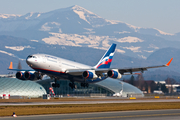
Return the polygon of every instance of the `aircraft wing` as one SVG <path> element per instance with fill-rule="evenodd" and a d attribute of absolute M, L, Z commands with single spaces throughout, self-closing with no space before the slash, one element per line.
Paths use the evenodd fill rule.
<path fill-rule="evenodd" d="M 18 71 L 34 71 L 36 70 L 32 70 L 22 69 L 8 69 L 6 70 Z"/>
<path fill-rule="evenodd" d="M 139 67 L 135 68 L 121 68 L 123 69 L 119 68 L 110 68 L 96 69 L 76 69 L 66 70 L 65 74 L 66 73 L 73 75 L 82 75 L 84 71 L 93 70 L 94 70 L 96 74 L 99 74 L 106 73 L 110 70 L 111 70 L 115 69 L 119 71 L 119 73 L 121 73 L 123 75 L 130 75 L 125 73 L 128 73 L 133 74 L 131 73 L 140 71 L 142 72 L 148 70 L 146 69 L 154 68 L 165 67 L 169 66 L 171 62 L 173 59 L 172 57 L 171 59 L 167 64 L 156 66 Z"/>
<path fill-rule="evenodd" d="M 141 71 L 142 72 L 147 70 L 148 69 L 153 68 L 166 67 L 170 65 L 164 64 L 166 65 L 155 66 L 141 67 L 134 68 L 130 68 L 118 69 L 118 71 L 122 74 L 127 73 L 128 72 L 132 74 L 132 72 L 136 72 Z"/>

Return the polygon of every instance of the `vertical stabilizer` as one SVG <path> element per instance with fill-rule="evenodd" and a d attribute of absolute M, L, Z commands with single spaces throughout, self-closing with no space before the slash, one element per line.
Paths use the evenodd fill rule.
<path fill-rule="evenodd" d="M 100 60 L 96 66 L 93 67 L 97 68 L 109 68 L 111 64 L 115 50 L 116 46 L 116 44 L 112 44 L 110 48 L 108 49 L 104 55 Z"/>

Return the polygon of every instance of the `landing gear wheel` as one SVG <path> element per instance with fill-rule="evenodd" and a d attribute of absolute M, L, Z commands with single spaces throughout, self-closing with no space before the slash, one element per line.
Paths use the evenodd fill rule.
<path fill-rule="evenodd" d="M 56 88 L 57 86 L 59 89 L 60 85 L 61 84 L 56 84 L 54 83 L 53 82 L 52 87 Z"/>
<path fill-rule="evenodd" d="M 61 85 L 57 83 L 57 79 L 55 79 L 55 83 L 52 84 L 52 87 L 57 88 L 55 87 L 59 88 L 60 86 Z"/>
<path fill-rule="evenodd" d="M 73 89 L 78 87 L 73 83 L 69 83 L 69 86 Z"/>

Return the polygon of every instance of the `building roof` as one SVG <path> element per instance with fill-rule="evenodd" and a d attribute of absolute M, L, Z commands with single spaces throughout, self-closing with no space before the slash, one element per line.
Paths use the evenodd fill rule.
<path fill-rule="evenodd" d="M 120 81 L 120 80 L 109 78 L 108 78 L 104 80 L 96 83 L 94 83 L 100 86 L 104 87 L 114 92 L 115 93 L 120 93 L 121 91 L 121 89 L 122 91 L 123 89 L 122 94 L 123 97 L 127 97 L 127 94 L 138 94 L 144 96 L 143 92 L 139 89 L 137 87 L 133 86 L 132 85 L 125 82 Z"/>
<path fill-rule="evenodd" d="M 38 97 L 42 96 L 43 94 L 47 94 L 46 91 L 43 86 L 37 83 L 38 82 L 30 81 L 25 81 L 19 80 L 15 78 L 0 78 L 0 95 L 5 94 L 10 94 L 11 96 L 16 95 L 21 96 Z M 122 97 L 126 97 L 129 95 L 138 95 L 143 97 L 144 96 L 143 92 L 136 87 L 129 84 L 116 79 L 108 78 L 104 80 L 93 84 L 106 89 L 110 91 L 114 93 L 114 94 L 118 94 L 124 96 Z M 48 79 L 40 81 L 40 83 L 43 83 L 50 84 L 46 81 L 50 81 L 50 79 Z"/>
<path fill-rule="evenodd" d="M 44 87 L 37 83 L 33 81 L 25 81 L 19 80 L 15 78 L 0 78 L 0 95 L 6 94 L 10 94 L 10 96 L 22 96 L 35 97 L 39 97 L 43 95 L 43 94 L 47 94 L 45 89 L 44 88 Z"/>

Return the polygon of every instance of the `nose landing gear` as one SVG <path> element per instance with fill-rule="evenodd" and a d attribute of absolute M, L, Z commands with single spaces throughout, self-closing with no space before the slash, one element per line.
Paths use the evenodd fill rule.
<path fill-rule="evenodd" d="M 57 87 L 58 89 L 60 86 L 61 85 L 57 83 L 57 79 L 55 79 L 55 83 L 52 84 L 52 87 L 55 88 Z"/>
<path fill-rule="evenodd" d="M 57 88 L 55 87 L 59 88 L 60 86 L 60 84 L 53 83 L 52 86 L 53 88 Z"/>

